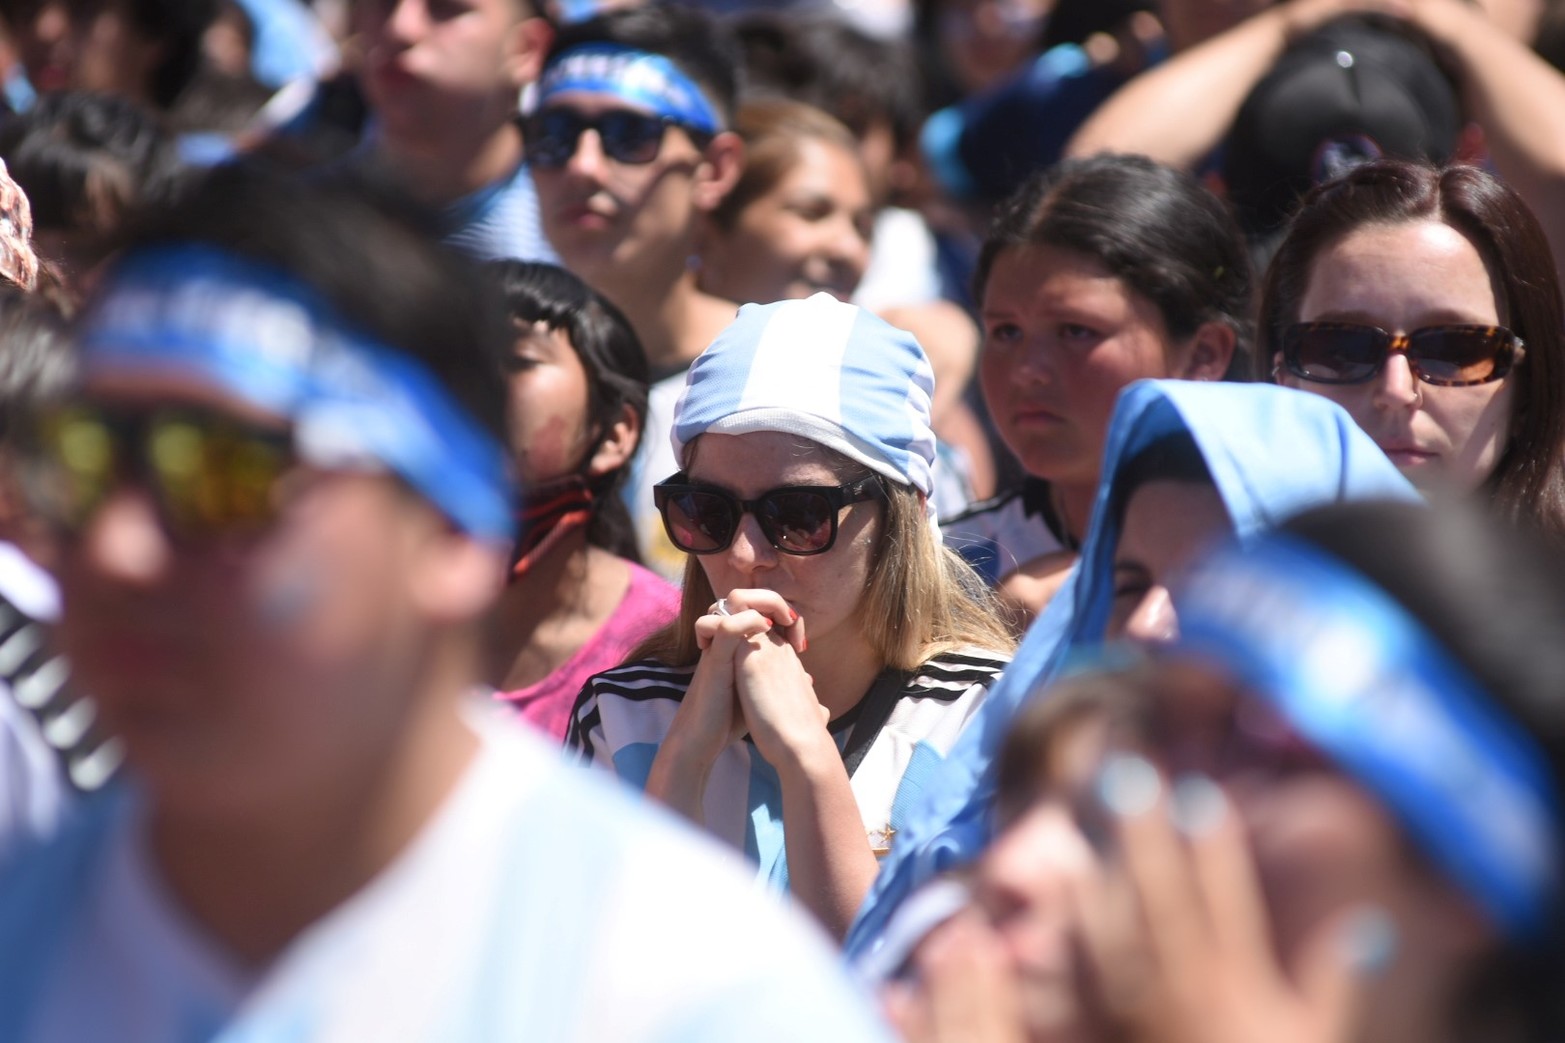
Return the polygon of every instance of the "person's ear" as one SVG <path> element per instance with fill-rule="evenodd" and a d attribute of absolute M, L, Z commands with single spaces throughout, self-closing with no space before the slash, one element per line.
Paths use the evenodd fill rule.
<path fill-rule="evenodd" d="M 697 170 L 694 188 L 694 200 L 698 209 L 709 212 L 716 208 L 736 184 L 742 171 L 744 158 L 744 144 L 739 135 L 730 131 L 724 131 L 714 136 L 703 151 L 703 159 Z"/>
<path fill-rule="evenodd" d="M 1296 388 L 1300 386 L 1299 379 L 1287 370 L 1282 352 L 1278 351 L 1273 354 L 1270 372 L 1270 378 L 1272 382 L 1286 387 Z"/>
<path fill-rule="evenodd" d="M 554 29 L 545 18 L 531 15 L 522 19 L 512 26 L 508 34 L 505 60 L 507 80 L 518 91 L 537 80 L 541 73 L 543 64 L 554 37 Z"/>
<path fill-rule="evenodd" d="M 640 420 L 630 405 L 621 405 L 619 416 L 604 432 L 586 466 L 586 474 L 592 478 L 615 471 L 627 464 L 636 451 L 642 433 Z"/>
<path fill-rule="evenodd" d="M 1173 375 L 1181 379 L 1211 381 L 1221 380 L 1229 368 L 1237 348 L 1237 333 L 1229 324 L 1213 321 L 1202 324 L 1188 340 L 1181 371 Z"/>
<path fill-rule="evenodd" d="M 412 560 L 408 575 L 408 584 L 416 607 L 423 618 L 431 623 L 460 624 L 478 619 L 488 612 L 504 587 L 506 576 L 506 555 L 509 549 L 483 542 L 446 523 L 426 534 Z"/>

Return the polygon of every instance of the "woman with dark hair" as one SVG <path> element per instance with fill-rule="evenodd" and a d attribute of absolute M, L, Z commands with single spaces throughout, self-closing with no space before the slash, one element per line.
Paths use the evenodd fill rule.
<path fill-rule="evenodd" d="M 1062 163 L 1030 181 L 1002 207 L 979 256 L 975 285 L 984 336 L 978 371 L 991 417 L 1028 476 L 1021 487 L 948 522 L 948 541 L 1029 617 L 1039 611 L 1060 584 L 1088 528 L 1111 411 L 1120 389 L 1141 377 L 1213 380 L 1246 376 L 1250 334 L 1251 274 L 1240 234 L 1222 204 L 1188 175 L 1137 156 L 1101 156 Z"/>
<path fill-rule="evenodd" d="M 524 498 L 510 581 L 496 609 L 492 677 L 502 697 L 551 736 L 563 741 L 575 697 L 588 676 L 618 664 L 632 647 L 675 617 L 679 596 L 672 586 L 638 564 L 633 530 L 620 489 L 639 443 L 647 409 L 647 362 L 635 334 L 618 310 L 566 270 L 546 264 L 506 261 L 490 264 L 518 334 L 509 360 L 509 430 Z"/>
<path fill-rule="evenodd" d="M 1565 538 L 1565 316 L 1549 247 L 1537 220 L 1514 191 L 1479 168 L 1384 161 L 1359 168 L 1309 194 L 1294 219 L 1267 275 L 1261 306 L 1261 335 L 1277 381 L 1329 397 L 1343 406 L 1417 486 L 1480 493 L 1502 516 L 1528 521 L 1558 539 Z"/>

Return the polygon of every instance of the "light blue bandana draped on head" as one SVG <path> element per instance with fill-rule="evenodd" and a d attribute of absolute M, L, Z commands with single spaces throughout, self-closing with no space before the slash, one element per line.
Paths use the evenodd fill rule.
<path fill-rule="evenodd" d="M 936 445 L 929 418 L 935 381 L 929 361 L 914 337 L 864 310 L 819 292 L 808 299 L 742 306 L 737 317 L 689 368 L 685 388 L 675 408 L 672 441 L 675 458 L 682 460 L 685 447 L 702 433 L 740 434 L 762 431 L 795 434 L 824 445 L 894 481 L 930 494 Z"/>
<path fill-rule="evenodd" d="M 1339 501 L 1363 499 L 1418 499 L 1411 486 L 1344 410 L 1320 396 L 1270 385 L 1141 380 L 1122 391 L 1110 424 L 1102 474 L 1081 559 L 1040 618 L 1030 627 L 1011 665 L 941 767 L 885 862 L 846 943 L 849 956 L 860 960 L 876 948 L 893 910 L 920 884 L 971 860 L 988 841 L 994 784 L 993 764 L 1006 732 L 1023 702 L 1058 676 L 1067 661 L 1102 641 L 1113 600 L 1113 565 L 1121 522 L 1107 508 L 1118 472 L 1148 446 L 1170 435 L 1187 432 L 1199 448 L 1240 540 L 1246 540 L 1307 508 Z"/>

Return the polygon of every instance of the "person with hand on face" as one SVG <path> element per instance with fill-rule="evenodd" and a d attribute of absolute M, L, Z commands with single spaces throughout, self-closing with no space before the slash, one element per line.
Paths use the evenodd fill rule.
<path fill-rule="evenodd" d="M 1323 503 L 1370 498 L 1417 498 L 1413 489 L 1343 410 L 1315 397 L 1270 385 L 1175 381 L 1139 381 L 1122 392 L 1111 421 L 1092 523 L 1077 566 L 1045 614 L 1030 628 L 1004 678 L 907 817 L 904 844 L 881 875 L 848 940 L 850 955 L 861 959 L 881 948 L 897 909 L 927 881 L 974 860 L 992 837 L 990 814 L 996 782 L 992 766 L 1012 721 L 1042 688 L 1067 671 L 1073 661 L 1110 638 L 1126 638 L 1142 644 L 1163 644 L 1178 633 L 1178 621 L 1169 592 L 1176 578 L 1207 549 L 1230 536 L 1249 541 L 1298 511 Z"/>
<path fill-rule="evenodd" d="M 1434 1040 L 1555 1041 L 1565 1027 L 1556 981 L 1565 928 L 1560 916 L 1561 856 L 1558 678 L 1565 666 L 1555 635 L 1565 623 L 1565 579 L 1543 545 L 1462 505 L 1437 511 L 1409 503 L 1363 502 L 1312 509 L 1244 547 L 1228 547 L 1194 565 L 1176 590 L 1183 630 L 1178 640 L 1128 667 L 1092 669 L 1054 685 L 1017 718 L 998 765 L 997 838 L 963 880 L 946 885 L 944 920 L 912 951 L 888 996 L 894 1019 L 910 1043 L 1250 1043 L 1395 1043 Z"/>
<path fill-rule="evenodd" d="M 526 123 L 529 161 L 537 182 L 543 227 L 564 264 L 625 313 L 647 353 L 652 378 L 647 427 L 649 450 L 634 470 L 628 493 L 645 563 L 672 579 L 682 566 L 681 556 L 666 543 L 652 504 L 651 485 L 678 465 L 663 448 L 686 367 L 732 319 L 738 305 L 702 290 L 692 260 L 705 216 L 715 209 L 739 177 L 744 145 L 730 127 L 736 103 L 739 63 L 737 48 L 711 16 L 697 9 L 659 5 L 607 12 L 562 30 L 550 48 L 538 89 L 537 107 Z"/>
<path fill-rule="evenodd" d="M 485 623 L 512 547 L 514 519 L 500 363 L 515 337 L 489 285 L 459 257 L 428 242 L 424 222 L 387 212 L 368 185 L 309 183 L 233 164 L 214 171 L 169 211 L 151 216 L 105 278 L 80 324 L 81 388 L 36 430 L 30 494 L 57 536 L 63 646 L 126 754 L 123 775 L 52 839 L 22 849 L 0 869 L 0 1038 L 31 1043 L 101 1039 L 154 1043 L 224 1040 L 688 1040 L 883 1039 L 815 933 L 756 895 L 751 880 L 695 834 L 579 770 L 485 702 L 480 684 Z"/>
<path fill-rule="evenodd" d="M 366 0 L 353 5 L 354 24 L 365 50 L 359 82 L 372 115 L 369 133 L 357 160 L 388 174 L 416 200 L 440 211 L 447 242 L 482 259 L 554 260 L 554 254 L 542 232 L 532 176 L 525 162 L 523 134 L 516 112 L 521 91 L 535 80 L 553 31 L 532 0 Z"/>
<path fill-rule="evenodd" d="M 673 438 L 682 470 L 655 487 L 669 539 L 689 554 L 680 619 L 644 649 L 646 658 L 592 678 L 577 705 L 568 744 L 706 827 L 757 862 L 761 877 L 789 890 L 839 936 L 877 872 L 877 858 L 897 846 L 903 802 L 921 787 L 974 712 L 1007 660 L 1010 640 L 975 575 L 939 542 L 926 510 L 934 441 L 928 422 L 931 371 L 915 340 L 862 310 L 819 294 L 804 301 L 749 306 L 694 364 L 676 414 Z"/>
<path fill-rule="evenodd" d="M 551 265 L 506 261 L 486 268 L 498 281 L 518 336 L 507 368 L 509 428 L 524 500 L 511 578 L 497 606 L 493 677 L 500 696 L 552 737 L 563 741 L 576 696 L 589 676 L 620 663 L 636 645 L 676 617 L 680 595 L 670 584 L 637 564 L 633 530 L 619 490 L 640 443 L 646 408 L 646 360 L 628 323 L 614 307 L 569 272 Z"/>
<path fill-rule="evenodd" d="M 1072 896 L 1084 1001 L 1102 1016 L 1105 1037 L 1143 1043 L 1224 1043 L 1263 1038 L 1295 1043 L 1558 1039 L 1565 1027 L 1556 983 L 1565 930 L 1560 914 L 1562 855 L 1558 681 L 1565 664 L 1556 636 L 1565 621 L 1565 580 L 1545 545 L 1462 504 L 1434 510 L 1407 503 L 1355 503 L 1310 510 L 1246 547 L 1226 549 L 1195 567 L 1175 590 L 1183 628 L 1178 642 L 1141 677 L 1147 741 L 1110 752 L 1076 806 L 1097 805 L 1105 855 Z"/>
<path fill-rule="evenodd" d="M 1104 156 L 1060 164 L 1030 180 L 1001 208 L 980 255 L 975 283 L 984 335 L 978 371 L 991 419 L 1028 476 L 1021 486 L 942 523 L 949 543 L 996 585 L 1023 625 L 1041 611 L 1064 580 L 1091 523 L 1111 411 L 1122 388 L 1142 377 L 1214 381 L 1247 373 L 1250 330 L 1250 271 L 1239 233 L 1223 205 L 1191 177 L 1141 157 Z"/>
<path fill-rule="evenodd" d="M 1426 490 L 1477 495 L 1506 517 L 1524 521 L 1565 542 L 1565 313 L 1547 242 L 1535 218 L 1515 191 L 1478 168 L 1383 161 L 1356 169 L 1311 193 L 1295 216 L 1267 275 L 1261 303 L 1262 343 L 1279 382 L 1330 398 L 1344 407 L 1413 483 Z"/>
<path fill-rule="evenodd" d="M 1106 816 L 1089 793 L 1108 753 L 1144 745 L 1147 737 L 1146 701 L 1135 684 L 1146 667 L 1112 668 L 1113 654 L 1104 654 L 1104 663 L 1049 686 L 1048 698 L 1029 701 L 1008 730 L 996 761 L 995 838 L 974 862 L 921 891 L 898 922 L 912 927 L 877 954 L 871 978 L 881 982 L 884 1009 L 907 1043 L 1096 1043 L 1105 1028 L 1082 991 L 1076 952 L 1075 898 L 1102 868 Z"/>

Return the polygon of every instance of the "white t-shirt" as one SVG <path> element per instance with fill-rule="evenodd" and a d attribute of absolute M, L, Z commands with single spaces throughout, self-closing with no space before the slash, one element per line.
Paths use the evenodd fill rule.
<path fill-rule="evenodd" d="M 941 298 L 941 291 L 936 242 L 922 216 L 917 211 L 887 206 L 877 215 L 870 260 L 865 274 L 853 296 L 853 303 L 876 312 L 894 307 L 926 304 Z"/>
<path fill-rule="evenodd" d="M 399 857 L 364 888 L 303 933 L 263 972 L 247 973 L 185 916 L 163 885 L 142 841 L 144 817 L 133 796 L 119 791 L 84 817 L 84 828 L 0 875 L 0 1038 L 31 1043 L 234 1041 L 575 1041 L 886 1040 L 821 938 L 757 890 L 734 862 L 667 818 L 568 764 L 517 725 L 485 719 L 481 751 L 443 806 Z"/>
<path fill-rule="evenodd" d="M 673 453 L 671 438 L 675 407 L 685 387 L 687 370 L 682 370 L 651 384 L 647 417 L 638 454 L 623 491 L 636 532 L 638 547 L 644 565 L 677 585 L 682 584 L 687 556 L 669 541 L 653 499 L 652 487 L 679 470 L 680 466 Z"/>

